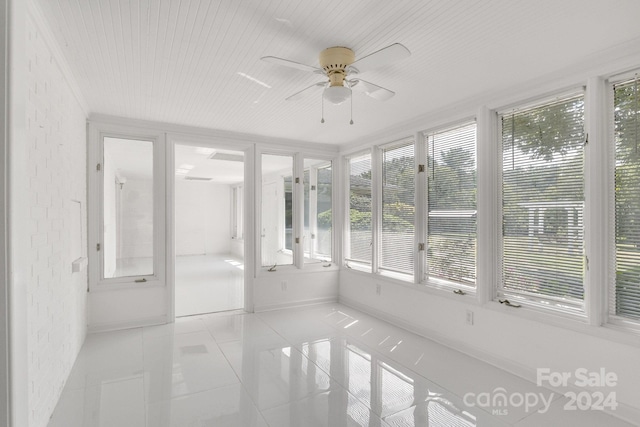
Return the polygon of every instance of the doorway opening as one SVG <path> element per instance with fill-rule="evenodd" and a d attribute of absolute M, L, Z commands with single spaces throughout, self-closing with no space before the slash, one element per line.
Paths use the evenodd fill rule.
<path fill-rule="evenodd" d="M 244 153 L 240 151 L 225 150 L 204 146 L 175 144 L 175 317 L 244 309 Z"/>

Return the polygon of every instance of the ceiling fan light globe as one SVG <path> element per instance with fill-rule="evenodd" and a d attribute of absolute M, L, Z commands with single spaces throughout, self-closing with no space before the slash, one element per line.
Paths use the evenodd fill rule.
<path fill-rule="evenodd" d="M 332 86 L 325 89 L 323 95 L 325 100 L 335 105 L 341 104 L 349 99 L 351 95 L 351 89 L 343 86 Z"/>

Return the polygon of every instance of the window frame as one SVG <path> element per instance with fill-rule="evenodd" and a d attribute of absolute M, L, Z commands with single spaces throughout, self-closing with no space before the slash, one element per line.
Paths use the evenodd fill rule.
<path fill-rule="evenodd" d="M 308 213 L 303 205 L 302 251 L 303 251 L 305 265 L 321 263 L 332 263 L 334 258 L 333 254 L 334 236 L 333 228 L 335 228 L 333 224 L 334 220 L 335 205 L 334 194 L 334 159 L 318 158 L 304 155 L 303 160 L 310 160 L 321 162 L 308 167 L 303 167 L 302 175 L 303 204 L 304 200 L 305 181 L 304 178 L 305 173 L 309 172 L 309 193 L 308 206 L 309 210 Z M 331 221 L 332 225 L 331 230 L 331 250 L 328 256 L 317 257 L 317 243 L 318 229 L 317 218 L 318 184 L 318 170 L 331 168 L 331 207 L 332 217 Z M 308 232 L 310 236 L 306 235 L 304 223 L 304 216 L 308 216 Z M 307 237 L 311 239 L 309 243 L 309 252 L 305 248 Z M 313 185 L 317 188 L 315 190 L 311 189 Z M 317 237 L 310 237 L 314 235 Z"/>
<path fill-rule="evenodd" d="M 616 196 L 615 192 L 616 182 L 615 178 L 616 170 L 616 157 L 617 157 L 614 113 L 615 109 L 615 85 L 623 84 L 636 78 L 640 87 L 640 68 L 631 71 L 611 76 L 603 84 L 607 94 L 603 97 L 606 104 L 606 122 L 603 127 L 606 128 L 607 142 L 607 188 L 607 198 L 606 202 L 607 210 L 607 247 L 609 248 L 606 259 L 608 267 L 605 288 L 602 301 L 604 315 L 603 323 L 607 326 L 624 331 L 640 334 L 640 320 L 616 314 L 616 301 L 617 297 L 616 284 L 617 245 L 616 240 Z"/>
<path fill-rule="evenodd" d="M 582 177 L 583 183 L 583 219 L 582 236 L 584 264 L 582 283 L 584 290 L 582 304 L 564 303 L 560 297 L 544 296 L 537 294 L 531 294 L 520 291 L 516 292 L 504 290 L 503 262 L 504 258 L 503 191 L 504 186 L 503 177 L 503 150 L 501 117 L 511 113 L 542 107 L 560 101 L 582 96 L 584 108 L 583 119 L 583 132 L 586 139 L 590 131 L 589 122 L 592 114 L 589 103 L 589 92 L 585 86 L 580 86 L 561 91 L 549 96 L 544 96 L 532 99 L 495 110 L 496 144 L 496 155 L 498 163 L 498 213 L 500 225 L 497 230 L 498 258 L 496 265 L 496 283 L 492 290 L 493 301 L 503 304 L 506 300 L 515 305 L 510 308 L 528 308 L 538 311 L 577 319 L 586 320 L 588 316 L 589 297 L 593 293 L 588 290 L 590 279 L 586 265 L 589 251 L 588 221 L 587 217 L 591 207 L 587 195 L 592 179 L 589 165 L 590 161 L 589 144 L 584 144 Z"/>
<path fill-rule="evenodd" d="M 256 236 L 259 240 L 256 245 L 256 272 L 271 272 L 281 270 L 289 270 L 298 268 L 296 261 L 297 247 L 295 241 L 296 220 L 299 215 L 297 214 L 296 205 L 299 195 L 297 194 L 295 181 L 297 164 L 296 157 L 297 154 L 290 151 L 273 149 L 265 149 L 256 152 L 255 178 L 256 210 L 255 221 L 256 219 Z M 271 270 L 273 266 L 267 265 L 263 265 L 262 256 L 263 258 L 262 249 L 263 243 L 261 234 L 263 218 L 263 208 L 262 204 L 263 198 L 263 156 L 267 155 L 287 157 L 291 157 L 292 175 L 292 223 L 293 227 L 292 232 L 292 251 L 286 248 L 285 210 L 278 209 L 278 222 L 282 221 L 283 227 L 282 232 L 278 239 L 282 241 L 282 252 L 292 256 L 291 264 L 276 264 L 275 269 Z M 284 178 L 289 175 L 282 175 L 282 182 L 284 182 Z M 283 200 L 285 200 L 285 195 L 283 191 Z"/>
<path fill-rule="evenodd" d="M 344 245 L 343 252 L 345 255 L 342 260 L 342 265 L 347 268 L 367 273 L 373 273 L 374 246 L 375 213 L 374 195 L 375 191 L 374 170 L 374 148 L 354 152 L 344 157 L 344 176 L 345 178 L 343 203 L 345 208 L 344 210 L 343 223 L 344 223 L 343 240 Z M 362 157 L 368 154 L 371 165 L 370 169 L 372 177 L 371 182 L 371 258 L 368 264 L 360 262 L 347 256 L 351 252 L 350 227 L 350 212 L 351 200 L 350 202 L 351 187 L 350 183 L 351 179 L 351 166 L 350 161 L 355 158 Z"/>
<path fill-rule="evenodd" d="M 329 271 L 336 270 L 340 267 L 334 263 L 337 254 L 336 243 L 337 237 L 335 219 L 332 215 L 331 246 L 331 260 L 318 262 L 305 262 L 305 257 L 303 244 L 304 228 L 304 159 L 310 159 L 322 161 L 331 164 L 332 172 L 332 194 L 331 199 L 332 209 L 336 209 L 339 198 L 338 192 L 339 186 L 335 184 L 340 172 L 336 166 L 340 163 L 338 154 L 328 154 L 323 152 L 307 151 L 298 151 L 273 147 L 256 148 L 255 183 L 255 201 L 256 205 L 255 220 L 256 230 L 261 230 L 262 222 L 262 155 L 288 156 L 292 158 L 292 221 L 293 229 L 292 240 L 293 250 L 286 249 L 282 250 L 291 255 L 293 260 L 291 264 L 277 265 L 274 270 L 269 266 L 262 266 L 262 241 L 260 232 L 256 233 L 256 248 L 255 253 L 256 277 L 271 276 L 281 273 L 316 271 Z M 296 238 L 301 239 L 296 244 Z M 295 183 L 298 177 L 299 182 Z"/>
<path fill-rule="evenodd" d="M 420 256 L 421 268 L 419 279 L 419 283 L 429 288 L 436 289 L 448 292 L 455 292 L 459 295 L 469 294 L 473 296 L 476 292 L 478 280 L 479 259 L 478 240 L 479 227 L 478 222 L 478 199 L 477 194 L 479 190 L 479 184 L 480 178 L 478 168 L 479 158 L 479 148 L 478 121 L 476 117 L 471 117 L 428 129 L 419 132 L 420 137 L 421 155 L 419 163 L 423 165 L 425 169 L 424 176 L 419 176 L 418 180 L 420 184 L 416 186 L 416 193 L 420 187 L 423 199 L 418 207 L 421 218 L 420 222 L 423 226 L 421 241 L 425 243 L 425 250 L 428 250 L 429 232 L 428 234 L 429 212 L 428 201 L 429 203 L 428 190 L 429 178 L 428 173 L 429 169 L 428 164 L 429 155 L 428 150 L 428 137 L 435 134 L 453 130 L 474 124 L 475 126 L 475 155 L 476 177 L 476 207 L 475 211 L 476 221 L 476 249 L 475 264 L 476 276 L 474 286 L 462 283 L 455 282 L 444 279 L 429 277 L 427 257 L 426 253 Z"/>
<path fill-rule="evenodd" d="M 96 143 L 89 144 L 88 157 L 88 216 L 97 220 L 89 222 L 89 231 L 88 236 L 89 248 L 88 255 L 90 264 L 97 266 L 89 271 L 89 291 L 107 291 L 121 289 L 142 289 L 165 286 L 167 280 L 166 211 L 166 138 L 164 133 L 146 129 L 102 123 L 90 123 L 88 137 Z M 104 138 L 113 138 L 146 141 L 152 142 L 153 165 L 153 274 L 128 276 L 109 278 L 104 278 L 104 239 L 103 235 L 104 225 Z"/>
<path fill-rule="evenodd" d="M 417 283 L 419 275 L 420 264 L 418 246 L 420 236 L 418 232 L 419 216 L 418 200 L 416 196 L 418 192 L 418 168 L 419 144 L 415 133 L 374 147 L 372 154 L 372 179 L 374 187 L 372 198 L 372 224 L 373 236 L 372 259 L 372 272 L 382 277 L 393 279 L 406 283 Z M 410 274 L 382 267 L 382 241 L 384 186 L 383 179 L 383 152 L 409 145 L 413 145 L 414 183 L 414 208 L 412 248 L 413 258 L 413 270 Z"/>

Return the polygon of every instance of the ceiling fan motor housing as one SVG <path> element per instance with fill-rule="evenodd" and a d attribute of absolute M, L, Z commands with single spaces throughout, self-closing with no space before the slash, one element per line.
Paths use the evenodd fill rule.
<path fill-rule="evenodd" d="M 329 78 L 330 82 L 330 86 L 343 86 L 343 82 L 346 75 L 346 68 L 355 61 L 355 54 L 351 49 L 344 47 L 331 47 L 320 52 L 319 59 L 319 63 Z"/>

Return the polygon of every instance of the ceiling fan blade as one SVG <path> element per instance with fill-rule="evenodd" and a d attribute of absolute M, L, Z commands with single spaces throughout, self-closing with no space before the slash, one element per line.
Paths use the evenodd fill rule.
<path fill-rule="evenodd" d="M 369 82 L 359 79 L 349 80 L 349 83 L 351 88 L 364 93 L 369 96 L 377 100 L 384 101 L 389 99 L 395 95 L 395 92 Z"/>
<path fill-rule="evenodd" d="M 314 92 L 314 90 L 313 89 L 322 87 L 326 86 L 327 82 L 319 82 L 307 87 L 296 93 L 295 93 L 284 100 L 289 101 L 293 101 L 298 100 Z"/>
<path fill-rule="evenodd" d="M 266 56 L 261 58 L 261 60 L 278 65 L 285 66 L 296 69 L 318 73 L 323 73 L 322 69 L 293 61 L 277 57 L 270 56 Z"/>
<path fill-rule="evenodd" d="M 395 43 L 361 58 L 355 61 L 349 68 L 353 69 L 357 72 L 360 73 L 404 59 L 410 56 L 411 52 L 403 45 L 399 43 Z"/>

